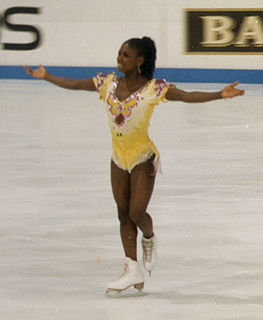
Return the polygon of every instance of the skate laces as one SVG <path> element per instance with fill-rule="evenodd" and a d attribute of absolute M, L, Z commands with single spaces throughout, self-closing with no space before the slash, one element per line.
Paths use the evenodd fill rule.
<path fill-rule="evenodd" d="M 152 253 L 154 245 L 154 243 L 152 239 L 144 241 L 143 242 L 145 256 L 145 260 L 148 262 L 150 262 L 152 257 Z"/>
<path fill-rule="evenodd" d="M 123 273 L 117 280 L 121 279 L 123 277 L 128 273 L 129 273 L 129 270 L 128 263 L 125 263 L 124 266 L 124 272 Z"/>

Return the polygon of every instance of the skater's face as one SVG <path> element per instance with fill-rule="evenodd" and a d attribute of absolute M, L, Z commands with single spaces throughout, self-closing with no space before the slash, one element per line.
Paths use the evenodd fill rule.
<path fill-rule="evenodd" d="M 138 53 L 137 49 L 130 47 L 128 44 L 124 43 L 121 47 L 118 53 L 117 59 L 117 63 L 118 69 L 121 73 L 129 73 L 134 71 L 138 72 L 138 66 L 140 66 L 141 65 L 143 61 L 143 57 L 139 56 L 138 57 Z"/>

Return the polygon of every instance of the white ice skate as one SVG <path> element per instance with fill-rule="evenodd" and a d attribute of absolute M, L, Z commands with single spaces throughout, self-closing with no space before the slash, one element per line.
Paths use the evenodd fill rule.
<path fill-rule="evenodd" d="M 156 236 L 154 235 L 150 238 L 146 239 L 143 235 L 142 239 L 143 257 L 143 263 L 145 270 L 149 272 L 149 273 L 151 277 L 151 273 L 155 266 L 157 261 L 157 243 Z"/>
<path fill-rule="evenodd" d="M 124 272 L 122 276 L 115 280 L 109 282 L 108 287 L 106 293 L 108 293 L 112 291 L 116 292 L 120 292 L 127 289 L 132 286 L 140 291 L 143 289 L 144 285 L 144 277 L 141 269 L 137 261 L 135 261 L 131 259 L 126 257 L 125 260 L 124 268 Z"/>

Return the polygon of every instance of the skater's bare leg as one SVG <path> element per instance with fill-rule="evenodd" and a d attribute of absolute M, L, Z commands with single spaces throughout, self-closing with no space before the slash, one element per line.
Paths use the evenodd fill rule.
<path fill-rule="evenodd" d="M 141 290 L 144 285 L 144 277 L 140 267 L 137 261 L 137 226 L 141 229 L 145 237 L 153 237 L 153 228 L 151 216 L 146 211 L 153 189 L 155 180 L 153 162 L 152 164 L 153 158 L 144 163 L 137 165 L 130 174 L 126 171 L 121 169 L 112 161 L 111 166 L 111 179 L 114 198 L 117 204 L 120 223 L 120 230 L 122 242 L 126 257 L 125 268 L 124 266 L 125 273 L 119 278 L 109 282 L 107 292 L 114 291 L 118 291 L 119 292 L 133 286 L 137 289 Z"/>
<path fill-rule="evenodd" d="M 153 233 L 153 227 L 152 220 L 149 214 L 146 212 L 148 204 L 150 200 L 154 186 L 155 178 L 155 172 L 153 162 L 154 156 L 150 160 L 135 167 L 131 174 L 131 186 L 130 209 L 130 216 L 134 223 L 140 228 L 143 233 L 142 241 L 143 253 L 143 260 L 144 268 L 148 271 L 150 275 L 156 264 L 157 260 L 156 242 L 156 238 Z"/>
<path fill-rule="evenodd" d="M 149 238 L 153 236 L 153 225 L 151 216 L 146 212 L 153 190 L 155 181 L 155 178 L 153 162 L 154 156 L 152 158 L 145 162 L 138 165 L 132 170 L 130 178 L 131 179 L 130 196 L 130 200 L 129 215 L 132 220 L 140 229 L 143 233 L 144 237 Z"/>
<path fill-rule="evenodd" d="M 153 236 L 153 225 L 151 216 L 146 211 L 153 191 L 155 179 L 153 162 L 154 156 L 152 158 L 145 162 L 136 166 L 129 175 L 128 171 L 120 169 L 112 160 L 111 165 L 111 179 L 113 194 L 118 210 L 118 215 L 120 222 L 120 230 L 121 238 L 126 257 L 130 258 L 133 260 L 137 260 L 137 228 L 138 226 L 143 233 L 144 237 L 149 238 Z"/>
<path fill-rule="evenodd" d="M 119 221 L 120 221 L 120 232 L 122 243 L 126 257 L 130 258 L 133 260 L 137 260 L 137 227 L 135 223 L 131 219 L 129 215 L 130 197 L 130 175 L 127 171 L 120 169 L 112 160 L 111 165 L 111 179 L 113 194 L 115 200 L 117 205 Z"/>

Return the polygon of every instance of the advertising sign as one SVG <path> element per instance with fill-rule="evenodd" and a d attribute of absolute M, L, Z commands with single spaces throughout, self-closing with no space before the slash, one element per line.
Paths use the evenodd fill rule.
<path fill-rule="evenodd" d="M 189 54 L 263 54 L 263 9 L 185 9 L 186 23 L 186 53 Z"/>

